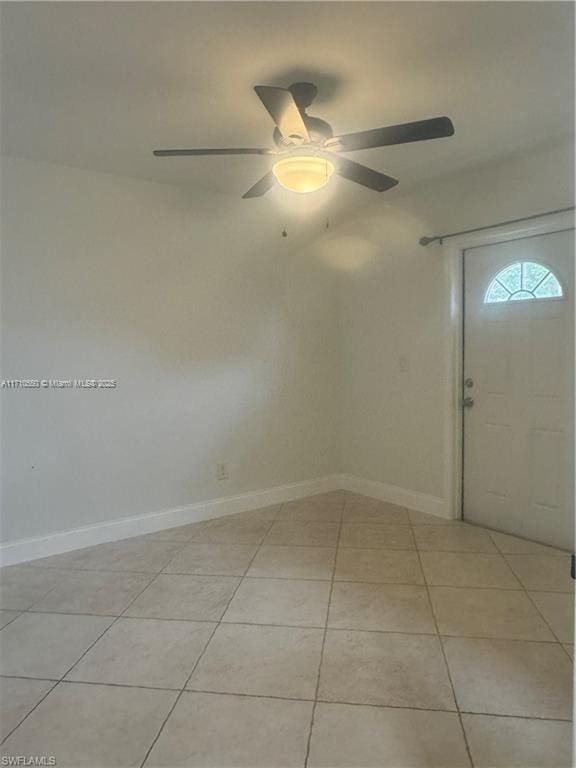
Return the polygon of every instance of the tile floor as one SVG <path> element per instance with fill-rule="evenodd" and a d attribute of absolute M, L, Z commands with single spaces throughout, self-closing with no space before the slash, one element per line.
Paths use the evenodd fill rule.
<path fill-rule="evenodd" d="M 1 756 L 55 756 L 58 766 L 196 766 L 200 768 L 465 768 L 548 768 L 570 765 L 573 628 L 573 585 L 569 573 L 569 557 L 561 551 L 457 522 L 452 523 L 346 492 L 333 492 L 298 501 L 47 558 L 0 571 L 0 692 Z"/>

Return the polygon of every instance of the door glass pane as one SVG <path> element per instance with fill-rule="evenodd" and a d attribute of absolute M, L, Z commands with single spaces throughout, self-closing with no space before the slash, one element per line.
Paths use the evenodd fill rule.
<path fill-rule="evenodd" d="M 549 272 L 548 268 L 540 264 L 533 262 L 524 262 L 522 266 L 523 270 L 522 288 L 531 292 L 546 276 Z"/>
<path fill-rule="evenodd" d="M 562 289 L 556 277 L 551 272 L 540 285 L 535 289 L 534 294 L 537 298 L 549 298 L 562 296 Z"/>
<path fill-rule="evenodd" d="M 510 292 L 505 289 L 497 280 L 494 280 L 490 286 L 485 299 L 485 303 L 491 303 L 506 302 L 510 297 Z"/>
<path fill-rule="evenodd" d="M 516 292 L 522 288 L 521 280 L 522 278 L 521 265 L 519 262 L 508 267 L 500 272 L 497 277 L 501 284 L 512 293 Z"/>
<path fill-rule="evenodd" d="M 548 267 L 539 263 L 526 261 L 513 264 L 503 269 L 495 275 L 489 285 L 484 298 L 486 304 L 535 299 L 555 298 L 562 297 L 563 293 L 562 288 L 558 280 Z"/>

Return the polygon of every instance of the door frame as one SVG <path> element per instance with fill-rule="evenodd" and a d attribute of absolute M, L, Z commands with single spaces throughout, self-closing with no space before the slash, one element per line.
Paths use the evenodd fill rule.
<path fill-rule="evenodd" d="M 554 214 L 518 224 L 500 225 L 488 230 L 452 238 L 440 245 L 440 252 L 443 259 L 447 289 L 445 301 L 445 326 L 448 330 L 445 338 L 444 361 L 444 431 L 443 438 L 445 459 L 443 484 L 444 492 L 444 516 L 450 519 L 463 519 L 463 445 L 464 441 L 462 409 L 460 403 L 462 391 L 464 344 L 464 251 L 487 245 L 492 245 L 538 235 L 548 234 L 575 228 L 575 215 L 572 211 L 560 214 Z M 568 286 L 573 291 L 575 286 Z"/>

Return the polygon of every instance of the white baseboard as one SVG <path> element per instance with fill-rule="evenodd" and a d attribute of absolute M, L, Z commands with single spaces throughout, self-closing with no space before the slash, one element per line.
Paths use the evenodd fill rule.
<path fill-rule="evenodd" d="M 248 493 L 205 501 L 189 505 L 91 525 L 34 538 L 23 539 L 0 545 L 0 566 L 12 565 L 102 543 L 110 542 L 155 532 L 168 528 L 259 508 L 341 488 L 339 474 Z"/>
<path fill-rule="evenodd" d="M 340 474 L 313 479 L 263 490 L 200 502 L 186 506 L 91 525 L 47 535 L 0 544 L 0 566 L 13 565 L 102 543 L 110 542 L 156 532 L 168 528 L 277 504 L 319 493 L 343 489 L 448 519 L 444 499 L 347 474 Z"/>
<path fill-rule="evenodd" d="M 380 482 L 366 479 L 343 473 L 340 477 L 340 487 L 346 490 L 364 495 L 411 509 L 440 517 L 446 519 L 451 519 L 451 516 L 447 513 L 444 499 Z"/>

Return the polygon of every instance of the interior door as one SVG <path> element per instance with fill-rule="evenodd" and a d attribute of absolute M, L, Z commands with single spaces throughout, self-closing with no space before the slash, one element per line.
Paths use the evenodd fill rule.
<path fill-rule="evenodd" d="M 535 236 L 466 250 L 464 256 L 464 377 L 462 393 L 463 417 L 463 513 L 466 520 L 533 540 L 573 550 L 574 525 L 574 230 Z"/>

